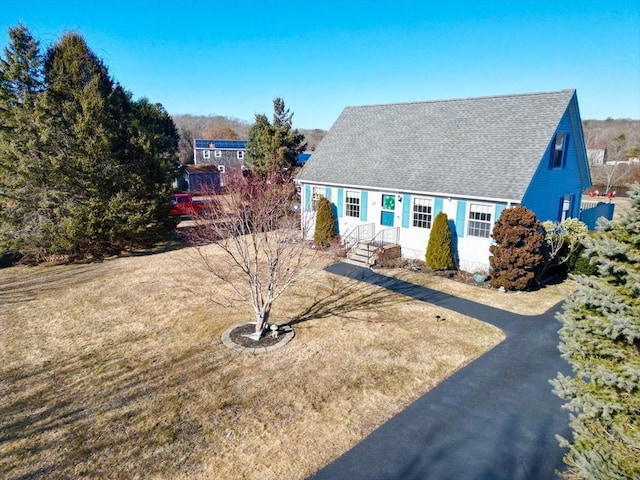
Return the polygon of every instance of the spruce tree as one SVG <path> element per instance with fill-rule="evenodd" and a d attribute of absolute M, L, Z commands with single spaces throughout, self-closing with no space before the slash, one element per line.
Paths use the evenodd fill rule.
<path fill-rule="evenodd" d="M 35 41 L 23 26 L 10 30 L 11 45 L 5 49 L 5 58 L 0 63 L 0 251 L 9 250 L 19 252 L 36 261 L 51 254 L 62 254 L 74 256 L 97 255 L 117 251 L 145 240 L 171 226 L 168 217 L 168 204 L 178 138 L 174 122 L 159 104 L 151 105 L 146 98 L 132 103 L 131 95 L 112 79 L 106 67 L 77 33 L 66 34 L 42 56 Z"/>
<path fill-rule="evenodd" d="M 302 153 L 307 146 L 304 135 L 297 130 L 293 128 L 293 114 L 285 106 L 284 101 L 280 98 L 275 98 L 273 102 L 274 110 L 273 119 L 271 123 L 265 114 L 256 114 L 256 121 L 249 131 L 247 147 L 247 162 L 255 174 L 264 175 L 280 170 L 291 174 L 296 164 L 298 153 Z"/>
<path fill-rule="evenodd" d="M 10 44 L 3 49 L 4 58 L 0 58 L 0 253 L 7 250 L 17 252 L 26 250 L 39 252 L 46 243 L 44 231 L 53 221 L 53 207 L 60 192 L 50 184 L 50 179 L 55 177 L 45 143 L 48 132 L 45 125 L 46 118 L 39 106 L 39 98 L 45 87 L 43 79 L 43 56 L 38 42 L 24 25 L 8 29 Z"/>
<path fill-rule="evenodd" d="M 559 350 L 572 366 L 573 376 L 558 375 L 553 382 L 556 394 L 569 402 L 564 407 L 572 412 L 570 423 L 572 434 L 572 440 L 561 439 L 562 445 L 570 448 L 564 459 L 568 469 L 564 476 L 569 479 L 640 479 L 640 185 L 636 184 L 631 191 L 632 206 L 617 223 L 608 222 L 601 226 L 595 237 L 587 237 L 585 241 L 585 253 L 596 268 L 596 274 L 590 276 L 578 275 L 573 277 L 577 283 L 577 289 L 569 297 L 558 317 L 562 323 Z"/>
<path fill-rule="evenodd" d="M 492 236 L 495 243 L 490 246 L 491 284 L 494 288 L 503 287 L 510 290 L 524 290 L 534 286 L 536 274 L 544 260 L 542 250 L 544 239 L 541 223 L 537 220 L 533 212 L 522 206 L 504 209 L 493 229 Z"/>
<path fill-rule="evenodd" d="M 450 270 L 454 268 L 454 262 L 451 231 L 448 222 L 448 217 L 444 212 L 440 212 L 435 218 L 432 227 L 428 243 L 425 260 L 427 268 L 434 270 Z"/>
<path fill-rule="evenodd" d="M 336 237 L 335 218 L 331 202 L 326 197 L 320 197 L 318 201 L 315 225 L 314 237 L 314 241 L 318 246 L 325 247 L 329 246 L 332 240 Z"/>

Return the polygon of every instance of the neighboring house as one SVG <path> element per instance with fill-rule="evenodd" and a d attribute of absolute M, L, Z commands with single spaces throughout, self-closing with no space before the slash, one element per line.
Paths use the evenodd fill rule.
<path fill-rule="evenodd" d="M 220 188 L 221 184 L 219 171 L 216 165 L 197 164 L 199 165 L 184 165 L 184 176 L 178 180 L 176 187 L 180 190 L 194 194 L 210 193 L 213 191 L 217 192 Z"/>
<path fill-rule="evenodd" d="M 301 188 L 302 224 L 307 238 L 312 238 L 316 204 L 319 197 L 324 196 L 332 202 L 338 219 L 337 226 L 341 238 L 361 240 L 363 236 L 396 239 L 405 258 L 424 259 L 432 222 L 439 211 L 447 214 L 454 236 L 454 247 L 459 267 L 467 271 L 488 269 L 492 228 L 503 209 L 520 204 L 532 210 L 540 221 L 579 217 L 582 194 L 591 184 L 586 150 L 576 93 L 573 89 L 553 92 L 383 105 L 346 107 L 296 178 Z"/>
<path fill-rule="evenodd" d="M 607 150 L 606 145 L 588 145 L 587 148 L 587 154 L 590 165 L 602 165 L 607 163 Z"/>
<path fill-rule="evenodd" d="M 224 186 L 224 174 L 243 169 L 244 169 L 247 141 L 243 140 L 202 139 L 201 139 L 194 139 L 194 164 L 199 165 L 215 165 L 220 173 L 220 178 L 221 186 Z"/>

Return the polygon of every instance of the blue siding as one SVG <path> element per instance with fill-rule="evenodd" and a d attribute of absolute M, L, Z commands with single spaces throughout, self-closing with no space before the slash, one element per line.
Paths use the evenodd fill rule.
<path fill-rule="evenodd" d="M 459 200 L 457 205 L 456 220 L 456 233 L 458 238 L 464 237 L 465 230 L 466 216 L 466 207 L 467 201 Z"/>
<path fill-rule="evenodd" d="M 533 211 L 539 221 L 559 220 L 558 206 L 564 195 L 572 195 L 576 198 L 581 198 L 582 190 L 590 186 L 585 183 L 589 179 L 584 173 L 585 168 L 583 155 L 580 151 L 584 148 L 579 115 L 575 96 L 570 103 L 553 135 L 549 139 L 549 144 L 541 159 L 536 172 L 521 202 L 523 206 Z M 563 132 L 568 134 L 563 168 L 550 169 L 550 160 L 554 146 L 555 132 Z M 579 213 L 579 202 L 573 202 L 570 213 L 573 217 L 577 217 Z"/>
<path fill-rule="evenodd" d="M 339 217 L 343 217 L 344 213 L 344 189 L 342 188 L 338 188 L 337 203 L 337 216 Z"/>
<path fill-rule="evenodd" d="M 360 220 L 364 222 L 368 221 L 367 220 L 367 216 L 368 196 L 368 192 L 363 190 L 362 192 L 361 190 Z"/>
<path fill-rule="evenodd" d="M 443 198 L 439 197 L 438 197 L 434 199 L 434 206 L 433 217 L 435 220 L 435 218 L 443 209 Z"/>
<path fill-rule="evenodd" d="M 304 210 L 307 211 L 311 211 L 311 186 L 307 184 L 308 185 L 304 185 Z"/>
<path fill-rule="evenodd" d="M 410 228 L 411 212 L 411 197 L 408 193 L 403 196 L 402 219 L 402 224 L 401 224 L 403 228 Z"/>

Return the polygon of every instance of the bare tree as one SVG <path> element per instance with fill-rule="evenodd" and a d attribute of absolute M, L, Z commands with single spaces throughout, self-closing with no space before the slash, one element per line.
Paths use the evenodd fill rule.
<path fill-rule="evenodd" d="M 603 186 L 604 190 L 603 194 L 608 194 L 613 188 L 626 185 L 631 182 L 636 166 L 629 161 L 633 148 L 632 144 L 624 133 L 616 137 L 607 144 L 607 158 L 605 163 L 601 165 L 591 165 L 592 180 L 594 184 Z"/>
<path fill-rule="evenodd" d="M 195 226 L 188 235 L 190 240 L 196 247 L 198 263 L 214 277 L 229 286 L 228 293 L 213 299 L 217 303 L 229 307 L 239 302 L 249 305 L 253 311 L 255 319 L 255 332 L 252 338 L 259 340 L 268 324 L 273 303 L 298 280 L 315 261 L 315 251 L 308 248 L 302 238 L 299 214 L 290 206 L 295 205 L 296 196 L 294 184 L 287 179 L 271 174 L 261 177 L 246 176 L 238 174 L 229 177 L 225 186 L 225 194 L 216 196 L 216 202 L 207 202 L 195 219 Z"/>

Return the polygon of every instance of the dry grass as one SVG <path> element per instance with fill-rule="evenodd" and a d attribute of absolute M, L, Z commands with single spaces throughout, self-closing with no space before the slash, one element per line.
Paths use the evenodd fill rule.
<path fill-rule="evenodd" d="M 403 269 L 383 269 L 378 272 L 392 277 L 440 291 L 459 297 L 468 299 L 476 302 L 523 315 L 538 315 L 543 313 L 560 302 L 564 301 L 569 294 L 575 289 L 575 282 L 568 280 L 561 283 L 549 284 L 538 290 L 529 292 L 502 292 L 482 286 L 464 283 L 439 276 Z"/>
<path fill-rule="evenodd" d="M 16 267 L 0 271 L 0 466 L 5 478 L 190 478 L 301 479 L 327 464 L 426 391 L 503 339 L 502 333 L 489 325 L 369 286 L 334 277 L 319 268 L 276 305 L 273 319 L 293 322 L 297 337 L 283 349 L 258 357 L 233 351 L 221 345 L 220 334 L 229 326 L 252 318 L 248 309 L 223 310 L 211 303 L 198 286 L 212 283 L 189 262 L 189 249 L 159 254 L 115 259 L 100 264 L 48 267 Z M 446 322 L 435 322 L 436 313 L 447 317 Z"/>

